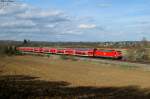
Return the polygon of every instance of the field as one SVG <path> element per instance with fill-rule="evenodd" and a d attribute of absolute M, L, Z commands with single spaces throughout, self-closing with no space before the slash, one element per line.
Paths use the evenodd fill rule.
<path fill-rule="evenodd" d="M 51 97 L 60 99 L 60 97 L 64 97 L 66 99 L 69 97 L 74 98 L 81 98 L 85 99 L 86 98 L 103 97 L 103 99 L 142 99 L 140 98 L 149 99 L 150 97 L 150 71 L 143 68 L 142 65 L 139 67 L 121 64 L 116 65 L 109 63 L 94 62 L 90 60 L 76 60 L 78 61 L 60 59 L 56 57 L 52 57 L 30 56 L 12 56 L 10 57 L 1 57 L 0 62 L 0 82 L 1 86 L 0 93 L 0 97 L 14 98 L 18 96 L 22 98 L 26 97 L 27 98 L 44 97 L 46 98 Z"/>

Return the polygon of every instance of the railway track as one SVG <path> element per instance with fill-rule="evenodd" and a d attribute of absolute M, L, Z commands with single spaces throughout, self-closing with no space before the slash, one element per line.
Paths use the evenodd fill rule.
<path fill-rule="evenodd" d="M 150 69 L 150 64 L 148 63 L 141 63 L 128 61 L 122 60 L 117 60 L 107 59 L 99 58 L 85 57 L 77 57 L 81 60 L 88 61 L 98 62 L 99 63 L 106 64 L 110 64 L 116 66 L 121 66 L 127 68 L 139 68 L 145 71 L 148 71 L 149 73 Z"/>
<path fill-rule="evenodd" d="M 105 64 L 112 64 L 122 66 L 126 66 L 130 68 L 131 67 L 142 68 L 147 71 L 150 71 L 150 65 L 149 67 L 150 64 L 148 63 L 144 63 L 134 62 L 123 60 L 118 60 L 110 59 L 106 58 L 108 59 L 104 58 L 96 58 L 92 57 L 78 56 L 72 56 L 79 60 L 87 61 L 91 61 L 98 62 Z M 38 53 L 27 52 L 23 52 L 23 54 L 32 55 L 49 56 L 47 55 L 56 56 L 60 56 L 60 54 L 52 54 Z"/>
<path fill-rule="evenodd" d="M 99 62 L 106 64 L 110 64 L 119 65 L 125 65 L 123 66 L 127 65 L 125 66 L 129 65 L 128 66 L 140 67 L 143 66 L 141 67 L 146 67 L 150 68 L 149 64 L 150 65 L 149 63 L 132 62 L 131 61 L 119 60 L 114 60 L 110 59 L 96 58 L 82 57 L 80 57 L 81 61 L 82 59 L 85 60 L 89 60 Z"/>

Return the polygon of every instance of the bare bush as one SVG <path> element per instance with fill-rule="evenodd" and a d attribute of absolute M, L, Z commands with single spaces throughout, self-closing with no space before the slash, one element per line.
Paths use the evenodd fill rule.
<path fill-rule="evenodd" d="M 129 49 L 127 52 L 127 59 L 131 61 L 147 62 L 150 62 L 150 59 L 148 50 L 146 49 L 147 47 L 148 42 L 147 44 L 148 40 L 147 42 L 146 38 L 143 38 L 142 41 L 133 48 Z"/>
<path fill-rule="evenodd" d="M 150 60 L 148 52 L 145 48 L 140 49 L 142 48 L 137 49 L 133 48 L 135 49 L 129 49 L 127 53 L 127 59 L 131 61 L 135 61 L 146 62 L 150 62 Z"/>
<path fill-rule="evenodd" d="M 4 56 L 5 55 L 9 55 L 9 56 L 17 54 L 16 53 L 16 47 L 14 46 L 1 46 L 0 49 L 0 55 Z"/>

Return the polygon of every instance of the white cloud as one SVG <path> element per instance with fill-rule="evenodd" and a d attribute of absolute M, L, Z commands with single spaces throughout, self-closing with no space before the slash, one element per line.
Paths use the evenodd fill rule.
<path fill-rule="evenodd" d="M 91 29 L 96 28 L 96 25 L 94 24 L 80 24 L 78 27 L 81 29 Z"/>
<path fill-rule="evenodd" d="M 58 16 L 62 14 L 61 12 L 57 11 L 42 11 L 38 9 L 31 9 L 33 10 L 28 10 L 23 13 L 18 14 L 17 16 L 21 18 L 41 18 L 44 17 L 42 18 L 47 17 Z"/>
<path fill-rule="evenodd" d="M 51 40 L 55 41 L 55 40 L 59 41 L 66 40 L 79 40 L 81 34 L 82 36 L 85 32 L 91 34 L 89 29 L 93 29 L 98 27 L 94 24 L 91 24 L 91 20 L 90 22 L 88 18 L 81 19 L 83 18 L 69 16 L 61 11 L 49 9 L 50 10 L 44 10 L 37 8 L 33 7 L 33 6 L 22 3 L 17 3 L 3 9 L 0 9 L 0 39 L 22 40 L 25 38 L 33 40 Z M 59 40 L 57 36 L 57 35 L 61 35 L 61 37 Z M 80 24 L 82 23 L 88 23 L 86 24 Z"/>
<path fill-rule="evenodd" d="M 24 27 L 28 26 L 26 27 L 35 26 L 36 26 L 36 24 L 30 20 L 10 20 L 12 21 L 2 22 L 1 21 L 0 27 L 19 27 L 17 26 L 21 27 L 20 26 Z"/>
<path fill-rule="evenodd" d="M 22 3 L 16 3 L 2 9 L 0 9 L 0 29 L 1 33 L 6 33 L 4 34 L 11 33 L 10 37 L 11 36 L 17 36 L 14 34 L 20 32 L 20 34 L 23 33 L 25 34 L 33 32 L 32 33 L 35 35 L 34 33 L 43 33 L 58 34 L 62 32 L 63 30 L 58 26 L 63 25 L 64 27 L 65 22 L 69 22 L 70 21 L 69 17 L 65 15 L 65 14 L 60 11 L 56 10 L 42 10 L 38 8 L 35 8 L 29 5 Z M 55 27 L 56 25 L 57 22 L 57 27 Z"/>
<path fill-rule="evenodd" d="M 53 28 L 57 25 L 53 24 L 48 24 L 44 27 Z"/>

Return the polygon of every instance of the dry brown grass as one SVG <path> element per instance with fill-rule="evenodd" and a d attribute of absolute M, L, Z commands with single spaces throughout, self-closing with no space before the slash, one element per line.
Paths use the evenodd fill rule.
<path fill-rule="evenodd" d="M 131 69 L 121 68 L 121 66 L 114 66 L 110 64 L 105 64 L 97 62 L 87 61 L 78 61 L 64 60 L 56 59 L 52 57 L 48 58 L 47 57 L 29 56 L 16 56 L 12 57 L 8 57 L 2 58 L 0 60 L 0 67 L 1 75 L 27 75 L 31 76 L 40 77 L 39 79 L 43 80 L 52 81 L 65 81 L 70 83 L 74 86 L 99 86 L 97 87 L 106 86 L 113 86 L 117 87 L 122 86 L 128 86 L 132 85 L 137 86 L 148 88 L 150 87 L 150 72 L 145 71 L 138 68 Z"/>

